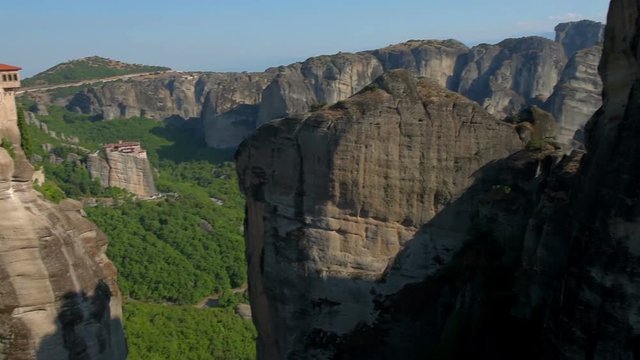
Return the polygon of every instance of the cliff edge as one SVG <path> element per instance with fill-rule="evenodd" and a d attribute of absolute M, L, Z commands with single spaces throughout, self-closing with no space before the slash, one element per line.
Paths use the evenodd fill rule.
<path fill-rule="evenodd" d="M 236 156 L 240 184 L 247 197 L 246 237 L 251 305 L 258 332 L 258 356 L 262 359 L 368 359 L 481 358 L 504 359 L 630 359 L 640 357 L 640 344 L 637 305 L 640 301 L 638 227 L 640 220 L 640 154 L 638 117 L 640 112 L 640 35 L 640 5 L 634 0 L 612 0 L 599 70 L 603 81 L 603 105 L 585 126 L 586 152 L 574 151 L 566 156 L 558 145 L 532 137 L 521 150 L 522 134 L 537 134 L 548 121 L 508 125 L 492 119 L 478 106 L 402 72 L 390 72 L 352 98 L 306 117 L 292 117 L 266 124 L 240 146 Z"/>
<path fill-rule="evenodd" d="M 318 345 L 318 333 L 339 336 L 375 321 L 376 299 L 382 294 L 389 294 L 438 270 L 462 245 L 465 235 L 447 230 L 447 226 L 453 227 L 466 213 L 464 206 L 432 226 L 424 226 L 450 204 L 463 201 L 457 198 L 473 181 L 475 173 L 485 164 L 507 155 L 523 146 L 513 125 L 496 120 L 477 104 L 426 79 L 418 80 L 406 70 L 388 72 L 350 99 L 305 117 L 284 119 L 266 124 L 240 147 L 236 155 L 240 185 L 247 197 L 246 241 L 249 264 L 249 286 L 254 319 L 259 333 L 259 355 L 264 359 L 305 358 L 328 356 L 333 350 Z M 399 258 L 398 253 L 409 248 L 418 250 L 413 256 Z"/>
<path fill-rule="evenodd" d="M 116 270 L 105 254 L 108 239 L 96 226 L 85 218 L 80 203 L 68 199 L 57 205 L 48 202 L 31 187 L 32 168 L 20 147 L 20 133 L 18 128 L 13 88 L 5 88 L 0 81 L 0 138 L 7 141 L 0 150 L 0 359 L 20 360 L 25 359 L 126 359 L 127 351 L 122 325 L 121 297 L 116 281 Z"/>

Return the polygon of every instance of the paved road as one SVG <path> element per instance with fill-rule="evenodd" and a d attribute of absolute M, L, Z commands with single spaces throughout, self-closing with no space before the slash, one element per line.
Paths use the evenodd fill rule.
<path fill-rule="evenodd" d="M 46 86 L 36 86 L 23 88 L 15 93 L 19 95 L 25 93 L 36 92 L 43 92 L 51 90 L 60 88 L 75 87 L 84 85 L 102 83 L 128 79 L 147 76 L 152 75 L 158 75 L 170 73 L 178 73 L 177 71 L 169 70 L 169 71 L 141 73 L 124 75 L 117 76 L 99 79 L 94 79 L 77 82 L 73 83 L 69 83 Z"/>

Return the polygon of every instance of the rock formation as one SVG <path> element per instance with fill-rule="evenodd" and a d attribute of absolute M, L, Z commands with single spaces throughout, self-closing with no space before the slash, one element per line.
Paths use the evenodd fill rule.
<path fill-rule="evenodd" d="M 68 104 L 69 109 L 99 115 L 106 119 L 144 116 L 161 120 L 177 116 L 184 119 L 198 117 L 203 120 L 207 145 L 220 148 L 234 147 L 259 126 L 271 120 L 316 109 L 346 99 L 364 88 L 385 71 L 397 69 L 406 69 L 419 76 L 424 76 L 447 88 L 458 92 L 478 102 L 491 113 L 499 117 L 513 114 L 531 105 L 542 105 L 552 93 L 561 76 L 567 60 L 578 50 L 595 45 L 598 41 L 597 31 L 603 25 L 593 22 L 564 23 L 558 26 L 558 42 L 536 37 L 509 39 L 494 45 L 482 44 L 470 49 L 456 40 L 413 40 L 376 50 L 314 57 L 301 62 L 269 69 L 262 73 L 183 73 L 169 72 L 107 83 L 84 90 L 73 97 Z M 585 123 L 586 119 L 576 122 L 574 113 L 563 124 Z M 587 62 L 592 65 L 591 57 L 583 55 L 573 63 Z M 47 96 L 33 98 L 39 104 L 46 106 Z M 598 79 L 582 79 L 593 83 Z"/>
<path fill-rule="evenodd" d="M 442 224 L 426 229 L 422 226 L 452 203 L 459 201 L 458 196 L 472 183 L 474 174 L 483 165 L 523 146 L 513 126 L 496 120 L 478 105 L 425 79 L 418 81 L 406 71 L 399 70 L 384 75 L 371 86 L 349 99 L 308 116 L 288 118 L 267 124 L 238 149 L 237 160 L 240 184 L 247 197 L 247 214 L 246 231 L 252 308 L 259 335 L 259 346 L 262 359 L 281 359 L 312 354 L 324 358 L 332 352 L 312 344 L 318 331 L 341 335 L 356 329 L 360 323 L 372 323 L 375 317 L 375 300 L 378 294 L 393 293 L 405 285 L 437 271 L 462 246 L 464 235 L 444 229 L 444 224 L 453 226 L 468 214 L 464 211 L 449 214 Z M 397 259 L 398 252 L 413 246 L 419 247 L 412 257 Z M 392 266 L 398 267 L 385 282 L 379 282 Z"/>
<path fill-rule="evenodd" d="M 518 39 L 509 39 L 495 45 L 483 44 L 470 49 L 455 40 L 435 41 L 412 41 L 369 52 L 312 58 L 302 63 L 297 63 L 280 69 L 279 73 L 264 91 L 258 124 L 277 118 L 308 111 L 313 104 L 331 104 L 355 94 L 371 82 L 384 71 L 396 69 L 406 69 L 417 75 L 427 77 L 478 102 L 491 113 L 501 117 L 514 113 L 526 106 L 543 102 L 550 96 L 567 61 L 561 45 L 545 38 L 530 37 Z"/>
<path fill-rule="evenodd" d="M 366 53 L 358 54 L 342 53 L 332 56 L 323 56 L 311 58 L 302 63 L 297 63 L 284 67 L 278 68 L 278 73 L 263 93 L 259 111 L 258 126 L 271 120 L 293 114 L 308 112 L 313 105 L 332 104 L 349 97 L 369 84 L 383 72 L 383 68 L 376 58 Z"/>
<path fill-rule="evenodd" d="M 151 76 L 104 84 L 98 87 L 92 87 L 77 94 L 69 103 L 69 108 L 75 108 L 83 112 L 102 115 L 106 119 L 123 118 L 142 116 L 159 119 L 164 119 L 173 116 L 179 116 L 185 119 L 199 117 L 206 96 L 210 93 L 219 112 L 224 112 L 241 103 L 254 104 L 260 102 L 260 93 L 270 78 L 270 73 L 212 73 L 208 74 L 166 73 L 158 76 Z"/>
<path fill-rule="evenodd" d="M 102 186 L 116 187 L 125 189 L 138 196 L 143 197 L 149 197 L 157 193 L 154 183 L 152 170 L 145 150 L 141 148 L 140 143 L 136 142 L 121 142 L 114 144 L 106 144 L 104 148 L 104 159 L 97 153 L 87 155 L 87 168 L 92 178 L 99 180 Z"/>
<path fill-rule="evenodd" d="M 556 36 L 555 40 L 563 46 L 568 57 L 572 56 L 578 51 L 584 49 L 589 48 L 602 43 L 604 32 L 604 25 L 601 23 L 589 20 L 583 20 L 581 21 L 562 23 L 555 27 Z"/>
<path fill-rule="evenodd" d="M 380 62 L 385 70 L 401 69 L 405 69 L 410 71 L 417 75 L 431 79 L 441 86 L 454 90 L 457 86 L 458 76 L 461 56 L 469 52 L 468 47 L 456 40 L 451 39 L 447 40 L 413 40 L 403 43 L 389 46 L 378 50 L 370 51 Z"/>
<path fill-rule="evenodd" d="M 638 246 L 640 159 L 638 115 L 640 108 L 640 33 L 640 4 L 630 0 L 612 0 L 600 68 L 603 81 L 603 104 L 585 127 L 586 154 L 577 150 L 563 157 L 563 151 L 550 143 L 530 141 L 525 148 L 501 159 L 501 155 L 518 149 L 519 142 L 512 126 L 494 120 L 475 105 L 420 80 L 414 87 L 405 72 L 387 73 L 370 88 L 337 105 L 303 117 L 292 117 L 268 123 L 242 144 L 236 154 L 240 184 L 247 197 L 246 237 L 252 314 L 259 333 L 259 359 L 383 359 L 466 358 L 521 359 L 632 359 L 640 356 L 640 326 L 636 318 L 640 294 Z M 539 133 L 533 120 L 531 134 Z"/>
<path fill-rule="evenodd" d="M 562 75 L 551 96 L 543 106 L 553 114 L 557 122 L 559 129 L 557 140 L 562 143 L 571 144 L 577 129 L 581 135 L 581 130 L 592 115 L 601 105 L 602 82 L 598 72 L 598 66 L 602 52 L 602 48 L 599 44 L 595 46 L 577 51 L 570 60 L 564 69 Z M 574 147 L 579 146 L 583 141 L 582 136 L 578 135 L 573 142 Z"/>
<path fill-rule="evenodd" d="M 493 114 L 502 117 L 515 113 L 527 106 L 543 103 L 550 95 L 559 79 L 566 62 L 566 58 L 560 45 L 547 39 L 539 37 L 528 37 L 517 39 L 507 39 L 495 45 L 481 44 L 471 49 L 465 61 L 460 74 L 458 88 L 453 89 L 479 103 L 488 111 Z"/>
<path fill-rule="evenodd" d="M 5 91 L 0 84 L 0 138 L 9 138 L 15 146 L 9 151 L 0 147 L 0 359 L 22 360 L 35 359 L 125 359 L 127 352 L 121 321 L 121 298 L 116 282 L 116 269 L 105 255 L 107 238 L 95 225 L 84 218 L 81 204 L 67 199 L 57 206 L 48 202 L 30 187 L 33 169 L 27 161 L 21 148 L 13 91 Z"/>
<path fill-rule="evenodd" d="M 638 261 L 638 246 L 640 242 L 637 231 L 640 220 L 638 187 L 640 159 L 638 116 L 640 112 L 640 94 L 638 86 L 640 78 L 640 58 L 638 51 L 640 44 L 640 3 L 629 0 L 612 0 L 609 11 L 600 70 L 604 86 L 602 106 L 586 126 L 586 152 L 572 189 L 567 211 L 560 207 L 533 227 L 528 237 L 532 246 L 525 259 L 535 281 L 530 294 L 538 300 L 533 306 L 548 306 L 550 316 L 543 325 L 551 331 L 545 332 L 545 356 L 559 358 L 627 359 L 640 357 L 640 326 L 637 321 L 636 309 L 640 300 L 640 284 L 634 275 L 640 268 Z M 559 224 L 560 219 L 571 219 L 570 223 Z M 551 259 L 547 253 L 556 255 Z"/>

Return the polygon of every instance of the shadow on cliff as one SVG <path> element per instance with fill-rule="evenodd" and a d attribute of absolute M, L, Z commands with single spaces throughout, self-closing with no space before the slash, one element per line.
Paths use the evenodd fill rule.
<path fill-rule="evenodd" d="M 63 301 L 57 317 L 56 332 L 43 338 L 37 351 L 36 360 L 55 360 L 62 359 L 77 360 L 81 359 L 86 360 L 92 359 L 105 358 L 117 360 L 126 358 L 126 344 L 121 320 L 111 318 L 110 305 L 111 294 L 108 285 L 101 281 L 95 287 L 94 294 L 89 296 L 85 293 L 68 292 L 63 297 Z"/>
<path fill-rule="evenodd" d="M 166 139 L 172 143 L 171 145 L 161 146 L 158 151 L 159 157 L 177 163 L 192 161 L 206 161 L 215 164 L 219 164 L 228 161 L 232 161 L 235 149 L 217 149 L 208 147 L 203 136 L 204 130 L 201 119 L 195 118 L 185 120 L 179 117 L 172 117 L 164 120 L 166 127 L 155 127 L 150 131 L 155 135 Z"/>
<path fill-rule="evenodd" d="M 373 295 L 377 318 L 373 324 L 360 323 L 348 333 L 340 335 L 317 328 L 309 329 L 303 343 L 309 352 L 315 349 L 327 350 L 333 354 L 332 359 L 464 359 L 468 358 L 515 359 L 539 359 L 542 343 L 543 318 L 540 309 L 535 309 L 526 317 L 515 316 L 513 310 L 520 302 L 518 286 L 525 235 L 529 221 L 547 184 L 552 168 L 552 160 L 544 152 L 523 150 L 505 159 L 489 163 L 474 174 L 474 183 L 457 199 L 442 206 L 435 217 L 420 227 L 414 238 L 408 241 L 381 278 L 374 282 L 356 280 Z M 337 299 L 323 298 L 313 300 L 303 312 L 308 316 L 335 311 L 342 305 Z M 331 277 L 317 280 L 324 282 L 327 289 L 347 289 L 354 286 L 353 280 Z"/>

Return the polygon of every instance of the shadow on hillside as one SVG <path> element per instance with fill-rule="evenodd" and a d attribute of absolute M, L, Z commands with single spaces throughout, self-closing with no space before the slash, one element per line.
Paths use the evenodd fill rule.
<path fill-rule="evenodd" d="M 215 164 L 220 164 L 228 161 L 232 161 L 235 149 L 217 149 L 207 147 L 204 137 L 204 130 L 201 119 L 197 118 L 193 118 L 185 120 L 179 117 L 172 117 L 165 120 L 165 126 L 152 129 L 153 134 L 171 141 L 173 145 L 161 146 L 158 150 L 159 159 L 165 159 L 176 163 L 198 161 L 206 161 Z"/>
<path fill-rule="evenodd" d="M 68 359 L 72 360 L 105 358 L 112 359 L 126 359 L 126 344 L 121 320 L 111 318 L 110 309 L 110 302 L 111 294 L 107 284 L 101 282 L 96 285 L 93 295 L 89 296 L 83 292 L 82 293 L 68 292 L 63 297 L 63 302 L 58 314 L 56 324 L 56 332 L 42 339 L 37 351 L 36 360 L 49 360 Z"/>

